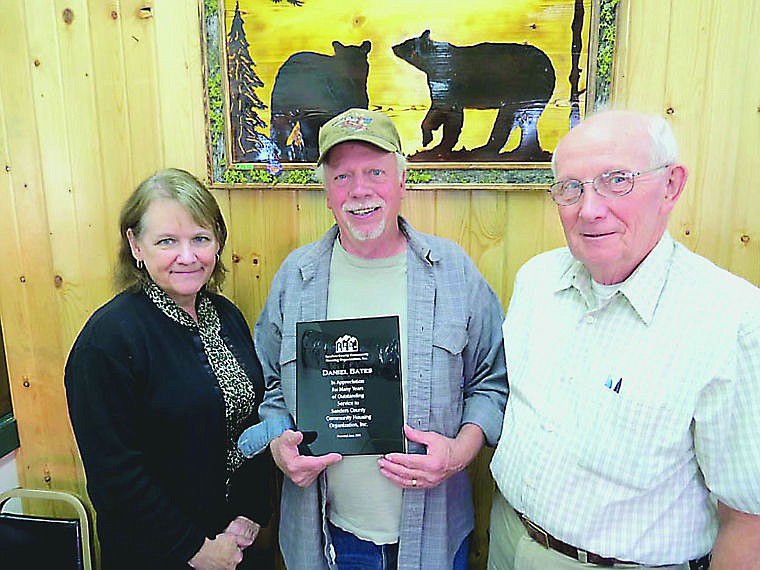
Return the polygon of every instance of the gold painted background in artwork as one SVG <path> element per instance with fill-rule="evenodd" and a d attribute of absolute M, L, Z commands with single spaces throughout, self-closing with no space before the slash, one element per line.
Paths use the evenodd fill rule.
<path fill-rule="evenodd" d="M 333 56 L 332 42 L 336 40 L 346 45 L 358 45 L 370 39 L 368 90 L 370 105 L 380 107 L 396 120 L 406 153 L 410 154 L 422 148 L 420 124 L 431 103 L 425 74 L 394 55 L 390 47 L 430 29 L 432 40 L 467 46 L 483 42 L 531 44 L 544 51 L 555 66 L 556 84 L 554 94 L 539 122 L 539 133 L 543 148 L 553 150 L 559 137 L 569 129 L 569 113 L 572 30 L 574 0 L 523 0 L 504 2 L 489 0 L 472 0 L 467 2 L 431 0 L 390 0 L 382 2 L 344 2 L 340 0 L 307 0 L 301 8 L 282 2 L 276 5 L 269 0 L 239 0 L 239 7 L 257 74 L 265 85 L 256 91 L 261 100 L 269 106 L 274 79 L 280 65 L 294 52 L 307 51 Z M 464 147 L 471 149 L 485 144 L 496 116 L 496 110 L 467 109 L 465 113 L 465 125 L 455 149 Z M 583 32 L 581 89 L 585 89 L 585 73 L 592 2 L 586 0 Z M 229 30 L 238 0 L 225 0 L 225 29 Z M 509 151 L 517 145 L 519 130 L 515 131 L 505 147 Z M 440 128 L 427 148 L 439 143 L 441 136 Z M 269 109 L 261 117 L 269 124 Z"/>
<path fill-rule="evenodd" d="M 85 496 L 85 480 L 66 414 L 62 377 L 66 353 L 87 317 L 113 294 L 111 275 L 118 240 L 117 221 L 119 206 L 139 181 L 157 169 L 174 165 L 206 177 L 206 151 L 198 5 L 186 0 L 153 1 L 151 17 L 143 18 L 145 2 L 133 0 L 72 0 L 65 5 L 51 0 L 4 0 L 0 28 L 0 300 L 0 314 L 15 412 L 22 442 L 16 458 L 23 486 L 62 489 Z M 747 54 L 760 53 L 760 3 L 740 0 L 638 0 L 623 4 L 619 33 L 621 46 L 614 73 L 614 103 L 667 116 L 674 128 L 691 178 L 669 224 L 675 238 L 724 267 L 760 285 L 760 192 L 756 189 L 760 163 L 760 67 L 747 64 Z M 416 191 L 408 193 L 403 212 L 418 229 L 452 238 L 467 250 L 506 306 L 516 270 L 529 256 L 564 243 L 555 207 L 542 191 L 490 191 L 475 187 L 461 191 Z M 319 237 L 331 223 L 321 191 L 216 190 L 231 231 L 225 261 L 232 271 L 225 293 L 239 305 L 253 325 L 276 269 L 290 249 Z M 487 469 L 489 452 L 485 451 L 470 469 L 475 485 L 476 527 L 470 568 L 484 569 L 488 512 L 493 485 Z M 71 25 L 63 20 L 66 6 L 74 13 Z"/>

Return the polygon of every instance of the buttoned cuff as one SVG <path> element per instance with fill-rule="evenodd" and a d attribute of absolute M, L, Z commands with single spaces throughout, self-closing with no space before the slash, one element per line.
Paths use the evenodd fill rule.
<path fill-rule="evenodd" d="M 271 440 L 279 436 L 286 430 L 294 428 L 294 423 L 289 415 L 282 415 L 269 418 L 244 430 L 237 442 L 238 447 L 245 457 L 250 458 L 260 453 L 265 450 Z"/>

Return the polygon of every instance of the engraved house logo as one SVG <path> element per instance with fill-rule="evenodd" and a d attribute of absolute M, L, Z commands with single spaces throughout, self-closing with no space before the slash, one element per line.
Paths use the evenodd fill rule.
<path fill-rule="evenodd" d="M 335 341 L 335 349 L 336 353 L 342 353 L 357 352 L 359 348 L 358 338 L 350 335 L 343 335 Z"/>

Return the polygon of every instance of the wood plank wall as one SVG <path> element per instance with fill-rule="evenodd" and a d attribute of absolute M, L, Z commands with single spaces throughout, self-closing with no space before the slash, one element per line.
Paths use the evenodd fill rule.
<path fill-rule="evenodd" d="M 88 315 L 112 295 L 111 272 L 118 240 L 116 221 L 120 204 L 142 178 L 164 166 L 182 167 L 205 178 L 206 168 L 198 5 L 186 0 L 4 0 L 0 28 L 0 259 L 0 310 L 14 407 L 20 431 L 19 476 L 23 486 L 69 490 L 85 498 L 84 477 L 66 413 L 62 376 L 66 353 Z M 670 229 L 684 244 L 754 283 L 760 283 L 760 87 L 760 70 L 750 55 L 760 53 L 760 3 L 741 0 L 622 0 L 613 91 L 614 105 L 663 114 L 673 123 L 690 176 L 687 189 L 671 220 Z M 498 192 L 474 188 L 466 191 L 421 191 L 409 193 L 403 212 L 419 229 L 455 239 L 465 247 L 507 306 L 516 269 L 533 254 L 564 243 L 554 207 L 543 192 Z M 253 324 L 275 271 L 288 251 L 321 235 L 332 220 L 319 191 L 230 191 L 216 192 L 232 231 L 225 258 L 233 272 L 226 291 Z M 473 545 L 472 568 L 483 568 L 486 554 L 485 534 L 492 483 L 487 471 L 488 451 L 472 467 L 476 488 L 478 530 Z"/>

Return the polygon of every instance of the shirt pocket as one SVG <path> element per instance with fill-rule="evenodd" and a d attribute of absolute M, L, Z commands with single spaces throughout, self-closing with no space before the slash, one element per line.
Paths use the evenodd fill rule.
<path fill-rule="evenodd" d="M 444 417 L 442 421 L 446 427 L 447 431 L 458 430 L 461 420 L 463 405 L 464 375 L 464 367 L 463 352 L 467 344 L 468 338 L 466 329 L 455 325 L 445 325 L 434 328 L 433 339 L 432 397 L 431 408 L 434 412 L 439 410 Z"/>
<path fill-rule="evenodd" d="M 587 398 L 581 398 L 581 407 L 578 411 L 578 438 L 577 445 L 579 465 L 602 479 L 636 489 L 648 489 L 666 478 L 681 455 L 679 451 L 688 439 L 688 429 L 679 429 L 677 409 L 663 402 L 640 401 L 601 386 Z"/>

